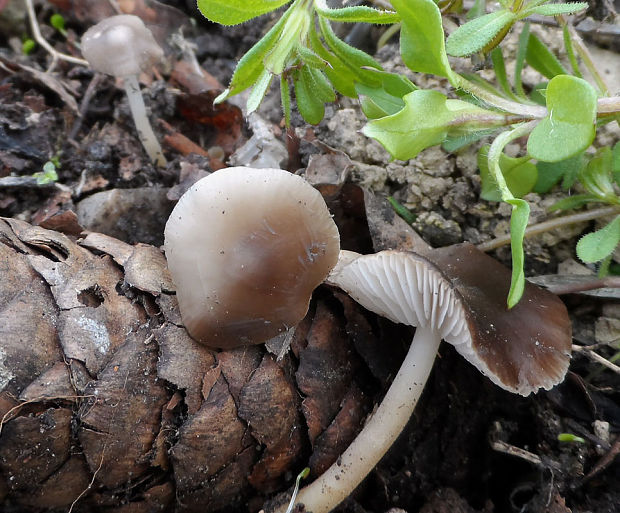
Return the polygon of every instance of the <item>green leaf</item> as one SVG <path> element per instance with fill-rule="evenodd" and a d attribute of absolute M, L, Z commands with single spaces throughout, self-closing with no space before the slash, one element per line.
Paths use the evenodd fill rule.
<path fill-rule="evenodd" d="M 358 83 L 355 84 L 356 92 L 360 97 L 360 101 L 364 114 L 370 119 L 374 119 L 394 114 L 401 110 L 405 105 L 403 96 L 417 89 L 415 85 L 408 79 L 401 75 L 378 71 L 375 73 L 381 80 L 380 86 L 374 86 Z"/>
<path fill-rule="evenodd" d="M 446 50 L 451 55 L 461 57 L 468 56 L 481 50 L 501 31 L 514 23 L 517 18 L 516 14 L 510 11 L 504 10 L 501 10 L 485 15 L 468 22 L 461 26 L 449 36 L 446 42 Z"/>
<path fill-rule="evenodd" d="M 599 198 L 593 195 L 589 194 L 578 194 L 580 195 L 575 195 L 564 198 L 558 201 L 549 207 L 548 210 L 550 212 L 558 210 L 564 210 L 575 209 L 583 206 L 589 203 L 593 203 L 600 202 Z"/>
<path fill-rule="evenodd" d="M 562 189 L 567 190 L 572 187 L 581 169 L 585 166 L 586 162 L 582 153 L 568 159 L 556 162 L 538 162 L 536 166 L 538 170 L 538 180 L 534 188 L 534 192 L 541 194 L 546 193 L 556 184 L 562 179 Z"/>
<path fill-rule="evenodd" d="M 575 435 L 571 433 L 560 433 L 557 437 L 558 441 L 563 442 L 568 442 L 585 443 L 585 442 L 584 438 Z"/>
<path fill-rule="evenodd" d="M 515 90 L 521 98 L 527 98 L 522 85 L 522 72 L 525 61 L 529 38 L 529 22 L 526 22 L 519 37 L 519 43 L 515 60 L 514 82 Z"/>
<path fill-rule="evenodd" d="M 579 68 L 578 62 L 574 51 L 573 44 L 568 26 L 567 24 L 564 24 L 563 29 L 563 39 L 567 56 L 569 59 L 573 73 L 573 74 L 579 78 L 583 78 L 581 72 Z"/>
<path fill-rule="evenodd" d="M 354 72 L 338 57 L 328 50 L 323 44 L 313 26 L 310 26 L 309 37 L 312 49 L 318 55 L 329 63 L 328 67 L 324 70 L 327 76 L 334 87 L 340 94 L 353 98 L 358 97 L 355 88 L 355 83 L 358 79 Z"/>
<path fill-rule="evenodd" d="M 325 59 L 316 54 L 315 52 L 308 48 L 303 44 L 297 44 L 296 52 L 303 64 L 319 69 L 324 69 L 329 66 L 329 62 Z"/>
<path fill-rule="evenodd" d="M 229 85 L 227 89 L 214 100 L 214 103 L 220 103 L 229 97 L 240 93 L 250 87 L 258 80 L 265 68 L 263 60 L 276 43 L 293 9 L 289 9 L 280 19 L 240 60 L 234 72 Z"/>
<path fill-rule="evenodd" d="M 324 0 L 315 0 L 314 4 L 317 12 L 323 17 L 334 21 L 355 23 L 390 24 L 400 22 L 400 16 L 396 13 L 391 11 L 375 9 L 375 8 L 364 6 L 347 7 L 335 9 L 329 8 Z"/>
<path fill-rule="evenodd" d="M 65 26 L 65 20 L 63 16 L 57 13 L 53 14 L 50 18 L 50 24 L 64 36 L 66 37 L 67 36 L 67 32 Z"/>
<path fill-rule="evenodd" d="M 417 216 L 404 206 L 401 204 L 391 196 L 387 196 L 387 201 L 389 202 L 396 214 L 404 220 L 410 225 L 414 223 L 417 217 Z"/>
<path fill-rule="evenodd" d="M 604 227 L 592 233 L 586 235 L 579 240 L 576 249 L 577 255 L 584 263 L 593 263 L 602 260 L 608 256 L 613 252 L 620 241 L 620 215 L 618 215 L 608 224 Z"/>
<path fill-rule="evenodd" d="M 620 141 L 615 143 L 612 152 L 612 173 L 614 177 L 614 180 L 620 188 Z"/>
<path fill-rule="evenodd" d="M 362 130 L 365 135 L 376 139 L 397 159 L 406 160 L 414 157 L 425 148 L 442 143 L 449 135 L 453 137 L 479 131 L 481 127 L 475 120 L 477 116 L 481 116 L 488 120 L 493 113 L 459 100 L 449 100 L 442 93 L 432 90 L 416 90 L 402 97 L 406 106 L 395 114 L 370 121 Z"/>
<path fill-rule="evenodd" d="M 535 165 L 531 163 L 529 157 L 513 158 L 501 153 L 499 160 L 499 165 L 507 186 L 514 197 L 519 198 L 531 192 L 536 182 L 538 173 Z M 489 171 L 488 154 L 489 146 L 487 145 L 481 148 L 478 153 L 478 165 L 481 175 L 481 192 L 480 197 L 488 201 L 501 201 L 502 195 L 497 183 L 493 176 Z"/>
<path fill-rule="evenodd" d="M 333 88 L 322 71 L 311 67 L 304 67 L 300 70 L 303 75 L 309 89 L 309 90 L 314 92 L 318 99 L 324 102 L 333 102 L 336 98 Z"/>
<path fill-rule="evenodd" d="M 442 147 L 446 152 L 453 153 L 483 138 L 490 136 L 495 133 L 498 129 L 489 129 L 485 130 L 482 130 L 465 134 L 452 136 L 449 133 L 446 140 L 442 143 Z"/>
<path fill-rule="evenodd" d="M 530 32 L 526 55 L 526 59 L 529 64 L 540 73 L 547 78 L 551 79 L 558 75 L 568 74 L 555 55 L 542 43 L 538 37 L 531 33 Z"/>
<path fill-rule="evenodd" d="M 548 115 L 538 123 L 530 135 L 527 146 L 530 155 L 540 161 L 555 162 L 567 159 L 585 150 L 593 141 L 595 134 L 595 126 L 597 107 L 597 95 L 593 87 L 585 80 L 566 75 L 559 75 L 552 79 L 547 86 L 546 95 L 546 100 Z"/>
<path fill-rule="evenodd" d="M 264 97 L 266 92 L 270 85 L 272 80 L 273 76 L 268 70 L 264 70 L 256 82 L 248 98 L 246 106 L 249 114 L 253 112 L 258 108 Z"/>
<path fill-rule="evenodd" d="M 210 20 L 223 25 L 235 25 L 246 21 L 272 11 L 291 1 L 289 0 L 197 0 L 197 4 L 198 8 L 203 15 Z"/>
<path fill-rule="evenodd" d="M 277 41 L 265 56 L 263 61 L 265 68 L 274 74 L 278 75 L 282 73 L 291 60 L 293 54 L 300 44 L 305 38 L 312 22 L 312 15 L 305 7 L 303 3 L 298 5 L 294 4 L 287 11 L 288 16 Z"/>
<path fill-rule="evenodd" d="M 367 67 L 379 70 L 383 69 L 379 63 L 366 53 L 349 45 L 337 37 L 333 31 L 329 22 L 319 16 L 319 26 L 327 44 L 331 50 L 342 62 L 346 66 L 353 71 L 358 80 L 367 83 L 378 83 L 370 71 L 363 69 Z"/>
<path fill-rule="evenodd" d="M 397 113 L 380 119 L 370 121 L 362 130 L 365 135 L 377 139 L 396 159 L 407 160 L 414 157 L 421 151 L 426 148 L 440 143 L 446 138 L 448 130 L 448 123 L 452 120 L 453 116 L 446 106 L 446 97 L 438 91 L 430 90 L 416 90 L 403 97 L 406 106 Z"/>
<path fill-rule="evenodd" d="M 425 73 L 429 73 L 448 78 L 452 84 L 454 80 L 453 73 L 450 67 L 445 49 L 444 35 L 442 24 L 441 14 L 435 3 L 431 0 L 393 0 L 391 3 L 401 17 L 402 21 L 400 40 L 400 50 L 404 63 L 413 71 Z"/>
<path fill-rule="evenodd" d="M 320 100 L 312 88 L 312 81 L 307 72 L 307 68 L 302 68 L 302 70 L 296 70 L 293 74 L 293 80 L 297 105 L 298 110 L 305 121 L 311 124 L 317 124 L 323 119 L 324 113 L 324 101 Z"/>
<path fill-rule="evenodd" d="M 587 8 L 588 4 L 584 2 L 579 3 L 565 3 L 547 4 L 534 7 L 530 9 L 526 8 L 520 16 L 520 18 L 528 16 L 532 14 L 537 14 L 545 16 L 555 16 L 561 14 L 571 14 Z"/>
<path fill-rule="evenodd" d="M 591 194 L 605 201 L 612 203 L 619 203 L 620 201 L 614 192 L 612 167 L 613 163 L 613 154 L 611 148 L 607 147 L 603 147 L 597 151 L 595 155 L 584 169 L 582 169 L 579 178 L 586 190 Z"/>
<path fill-rule="evenodd" d="M 497 46 L 491 53 L 491 57 L 493 64 L 493 66 L 497 80 L 500 86 L 508 98 L 517 99 L 512 91 L 506 72 L 505 66 L 505 62 L 503 56 L 501 47 Z"/>
<path fill-rule="evenodd" d="M 516 305 L 521 298 L 523 294 L 525 284 L 524 265 L 524 255 L 523 242 L 526 228 L 528 223 L 530 208 L 527 202 L 521 199 L 505 199 L 506 202 L 513 206 L 510 223 L 512 269 L 511 284 L 507 300 L 508 307 L 511 308 Z"/>

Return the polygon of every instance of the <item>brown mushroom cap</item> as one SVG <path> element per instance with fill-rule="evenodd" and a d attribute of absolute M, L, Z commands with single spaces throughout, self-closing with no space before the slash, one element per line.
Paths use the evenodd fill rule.
<path fill-rule="evenodd" d="M 217 171 L 193 185 L 182 197 L 171 214 L 165 229 L 165 249 L 169 267 L 177 288 L 177 295 L 184 324 L 193 338 L 210 347 L 225 348 L 260 343 L 297 324 L 306 314 L 312 292 L 325 278 L 337 261 L 339 249 L 339 236 L 337 228 L 320 193 L 300 177 L 279 169 L 259 169 L 236 167 Z"/>
<path fill-rule="evenodd" d="M 86 31 L 81 40 L 81 50 L 84 57 L 96 71 L 119 77 L 134 75 L 146 70 L 163 57 L 163 51 L 154 39 L 153 35 L 140 18 L 134 15 L 117 15 L 106 18 Z"/>
<path fill-rule="evenodd" d="M 342 288 L 365 307 L 394 321 L 415 326 L 433 326 L 439 336 L 456 347 L 457 351 L 496 384 L 505 389 L 527 396 L 540 388 L 549 389 L 563 379 L 569 366 L 571 341 L 571 324 L 565 306 L 557 296 L 528 282 L 521 301 L 510 310 L 505 306 L 510 282 L 510 270 L 468 243 L 429 251 L 424 257 L 414 253 L 386 251 L 357 258 L 345 252 L 327 281 Z"/>

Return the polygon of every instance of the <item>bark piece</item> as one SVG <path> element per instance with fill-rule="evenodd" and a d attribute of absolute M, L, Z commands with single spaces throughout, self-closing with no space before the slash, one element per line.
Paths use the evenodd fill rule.
<path fill-rule="evenodd" d="M 160 356 L 157 362 L 157 372 L 160 377 L 167 380 L 185 391 L 185 401 L 188 407 L 188 412 L 191 416 L 196 413 L 202 404 L 202 396 L 203 380 L 205 376 L 216 364 L 214 356 L 208 349 L 191 339 L 185 329 L 169 324 L 167 324 L 153 332 L 160 347 Z"/>
<path fill-rule="evenodd" d="M 217 353 L 217 358 L 223 374 L 228 384 L 229 390 L 238 405 L 239 403 L 239 394 L 261 362 L 263 356 L 263 352 L 259 346 L 247 346 Z"/>
<path fill-rule="evenodd" d="M 28 247 L 19 241 L 8 225 L 0 219 L 0 273 L 2 277 L 2 283 L 0 287 L 0 389 L 17 397 L 31 382 L 61 358 L 56 328 L 57 316 L 53 298 L 41 276 L 33 270 L 26 255 L 20 253 L 28 251 Z"/>
<path fill-rule="evenodd" d="M 57 508 L 64 508 L 68 507 L 89 487 L 90 479 L 88 469 L 82 457 L 78 456 L 71 456 L 61 467 L 39 486 L 27 493 L 21 494 L 16 498 L 16 502 L 21 505 L 28 506 L 42 510 L 49 510 Z"/>
<path fill-rule="evenodd" d="M 363 421 L 368 411 L 362 392 L 356 385 L 352 385 L 344 397 L 340 409 L 332 423 L 314 440 L 313 452 L 308 464 L 311 470 L 311 475 L 316 477 L 320 475 L 336 461 L 340 455 L 349 445 L 363 426 Z"/>
<path fill-rule="evenodd" d="M 280 477 L 299 456 L 302 447 L 301 428 L 301 421 L 298 411 L 298 400 L 296 391 L 282 370 L 275 362 L 271 355 L 266 355 L 241 392 L 239 399 L 239 416 L 248 422 L 253 437 L 260 443 L 264 445 L 265 449 L 259 461 L 254 467 L 249 478 L 250 483 L 259 490 L 271 491 L 278 482 Z"/>
<path fill-rule="evenodd" d="M 78 434 L 89 467 L 93 472 L 98 468 L 97 482 L 109 487 L 120 486 L 149 469 L 150 452 L 160 427 L 161 409 L 169 397 L 156 372 L 157 346 L 153 341 L 148 343 L 146 329 L 128 334 L 125 342 L 98 376 L 97 381 L 86 387 L 86 393 L 95 397 L 84 405 L 79 417 L 82 424 Z"/>
<path fill-rule="evenodd" d="M 300 389 L 306 396 L 302 403 L 302 407 L 307 424 L 310 441 L 314 443 L 315 438 L 326 429 L 333 420 L 352 378 L 351 357 L 347 342 L 347 337 L 341 322 L 330 308 L 323 302 L 319 300 L 307 340 L 307 346 L 300 354 L 300 363 L 296 375 L 297 382 Z"/>
<path fill-rule="evenodd" d="M 0 446 L 0 468 L 9 488 L 14 491 L 32 488 L 33 484 L 41 483 L 58 469 L 69 456 L 70 441 L 71 437 L 70 426 L 72 414 L 70 410 L 63 408 L 56 409 L 51 408 L 38 415 L 25 416 L 16 418 L 3 426 L 2 439 Z"/>
<path fill-rule="evenodd" d="M 74 398 L 76 394 L 71 382 L 70 370 L 64 362 L 58 362 L 48 370 L 31 382 L 29 386 L 24 390 L 20 396 L 20 400 L 31 401 L 40 401 L 45 399 L 64 398 Z"/>
<path fill-rule="evenodd" d="M 246 427 L 237 416 L 237 409 L 224 379 L 220 377 L 197 413 L 189 418 L 179 429 L 178 440 L 171 450 L 171 455 L 177 488 L 181 496 L 194 490 L 205 487 L 211 478 L 232 462 L 244 449 L 244 435 Z M 236 493 L 248 482 L 244 479 L 232 494 Z M 204 506 L 211 510 L 209 504 Z"/>

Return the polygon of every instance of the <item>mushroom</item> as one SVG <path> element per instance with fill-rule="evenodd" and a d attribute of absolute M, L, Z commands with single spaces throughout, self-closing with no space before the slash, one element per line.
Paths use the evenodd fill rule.
<path fill-rule="evenodd" d="M 224 348 L 261 343 L 294 326 L 306 315 L 313 290 L 322 282 L 338 260 L 339 232 L 320 193 L 301 177 L 279 169 L 258 169 L 242 167 L 233 167 L 217 171 L 195 183 L 180 199 L 171 214 L 165 228 L 165 250 L 170 271 L 177 288 L 177 296 L 184 325 L 194 339 L 210 347 Z"/>
<path fill-rule="evenodd" d="M 565 306 L 556 296 L 527 282 L 522 300 L 509 311 L 505 306 L 505 299 L 510 280 L 510 271 L 492 258 L 467 243 L 430 251 L 423 256 L 414 253 L 386 251 L 364 256 L 343 250 L 337 266 L 329 275 L 328 282 L 341 288 L 366 308 L 395 322 L 416 326 L 415 334 L 407 355 L 383 400 L 353 442 L 329 469 L 299 493 L 296 503 L 305 505 L 305 510 L 314 513 L 328 513 L 348 496 L 379 461 L 398 436 L 409 420 L 431 370 L 437 350 L 442 339 L 454 345 L 457 351 L 495 383 L 506 390 L 526 396 L 540 388 L 549 389 L 562 380 L 568 368 L 571 344 L 571 325 Z"/>
<path fill-rule="evenodd" d="M 122 78 L 132 114 L 141 141 L 151 161 L 162 167 L 167 164 L 148 119 L 144 102 L 140 90 L 138 79 L 140 73 L 147 70 L 163 56 L 163 52 L 150 31 L 139 17 L 132 15 L 116 15 L 105 19 L 87 30 L 81 38 L 81 47 L 83 56 L 96 71 Z"/>

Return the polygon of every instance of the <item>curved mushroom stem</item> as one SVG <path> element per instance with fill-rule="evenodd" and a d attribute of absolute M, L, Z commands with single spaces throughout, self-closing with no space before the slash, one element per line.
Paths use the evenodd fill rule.
<path fill-rule="evenodd" d="M 164 167 L 167 163 L 162 151 L 161 147 L 153 131 L 147 116 L 145 104 L 140 89 L 136 74 L 123 77 L 124 86 L 128 99 L 130 108 L 141 142 L 151 161 L 159 167 Z"/>
<path fill-rule="evenodd" d="M 304 503 L 306 511 L 314 513 L 328 513 L 353 492 L 384 455 L 402 431 L 412 414 L 430 373 L 441 340 L 430 328 L 418 327 L 407 355 L 383 400 L 352 443 L 332 466 L 311 484 L 302 489 L 297 498 L 296 503 Z M 276 513 L 282 513 L 287 507 L 276 509 Z"/>

